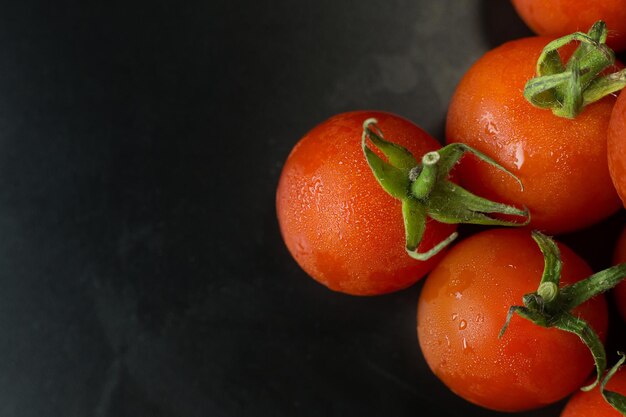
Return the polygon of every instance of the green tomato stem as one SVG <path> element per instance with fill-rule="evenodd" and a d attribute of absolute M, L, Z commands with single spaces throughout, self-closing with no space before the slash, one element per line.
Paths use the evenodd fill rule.
<path fill-rule="evenodd" d="M 626 263 L 616 265 L 592 275 L 586 279 L 567 286 L 561 289 L 563 307 L 570 310 L 590 299 L 612 288 L 621 282 L 626 276 Z"/>
<path fill-rule="evenodd" d="M 421 200 L 427 198 L 430 194 L 435 186 L 437 179 L 437 175 L 438 169 L 437 164 L 441 158 L 438 152 L 428 152 L 423 156 L 421 169 L 420 173 L 411 185 L 411 193 L 416 199 Z"/>
<path fill-rule="evenodd" d="M 593 356 L 596 368 L 596 379 L 594 383 L 581 389 L 588 390 L 594 387 L 599 381 L 606 368 L 606 353 L 599 337 L 587 322 L 571 313 L 574 308 L 618 284 L 626 277 L 626 264 L 618 265 L 596 273 L 585 279 L 559 288 L 562 266 L 559 248 L 553 240 L 539 232 L 533 232 L 532 236 L 538 245 L 544 257 L 544 270 L 537 292 L 524 295 L 522 300 L 523 306 L 511 306 L 500 334 L 500 338 L 509 325 L 512 316 L 516 314 L 542 327 L 552 327 L 575 334 L 584 342 Z"/>

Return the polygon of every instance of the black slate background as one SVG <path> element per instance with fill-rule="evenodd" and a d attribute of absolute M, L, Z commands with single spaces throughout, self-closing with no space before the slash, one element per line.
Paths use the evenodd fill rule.
<path fill-rule="evenodd" d="M 304 2 L 281 0 L 233 2 L 223 0 L 162 2 L 0 2 L 0 416 L 188 417 L 203 416 L 497 416 L 456 398 L 432 376 L 420 355 L 415 334 L 415 308 L 420 286 L 378 298 L 358 298 L 330 292 L 305 276 L 283 247 L 275 218 L 274 193 L 282 163 L 297 140 L 314 125 L 337 112 L 366 108 L 393 111 L 413 120 L 441 139 L 447 103 L 463 72 L 486 50 L 510 39 L 531 34 L 506 1 L 357 1 L 353 0 Z M 596 228 L 562 237 L 598 268 L 608 265 L 608 252 L 625 220 L 622 212 Z M 557 416 L 561 405 L 519 416 Z M 619 346 L 623 337 L 614 332 L 609 345 Z"/>

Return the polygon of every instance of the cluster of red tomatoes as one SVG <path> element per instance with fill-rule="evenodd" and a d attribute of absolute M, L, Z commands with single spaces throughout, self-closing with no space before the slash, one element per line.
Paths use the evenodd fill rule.
<path fill-rule="evenodd" d="M 513 0 L 516 10 L 540 36 L 509 42 L 483 55 L 462 78 L 448 109 L 445 148 L 414 123 L 393 114 L 363 110 L 337 115 L 315 127 L 297 143 L 284 165 L 277 192 L 277 211 L 283 239 L 296 261 L 313 278 L 333 290 L 358 295 L 376 295 L 404 289 L 427 275 L 417 307 L 417 332 L 422 352 L 432 371 L 454 392 L 473 403 L 495 410 L 518 411 L 542 407 L 570 395 L 585 384 L 596 364 L 598 387 L 574 394 L 561 416 L 622 416 L 624 404 L 626 373 L 613 368 L 605 379 L 606 360 L 602 346 L 608 327 L 607 305 L 603 293 L 626 276 L 626 230 L 615 249 L 615 267 L 594 274 L 585 261 L 569 248 L 546 237 L 589 227 L 626 207 L 626 93 L 616 94 L 626 82 L 626 75 L 608 47 L 626 50 L 626 9 L 622 1 L 606 1 L 596 9 L 587 1 L 579 8 L 572 5 L 578 1 Z M 488 229 L 453 243 L 457 223 L 517 226 Z M 626 321 L 626 284 L 619 284 L 612 293 Z M 555 39 L 581 27 L 592 27 L 590 31 Z M 609 31 L 601 23 L 593 24 L 599 18 L 608 22 Z"/>

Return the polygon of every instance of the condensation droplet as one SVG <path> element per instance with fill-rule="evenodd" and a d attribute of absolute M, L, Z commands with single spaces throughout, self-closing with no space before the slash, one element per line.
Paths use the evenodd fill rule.
<path fill-rule="evenodd" d="M 518 169 L 520 169 L 524 163 L 525 158 L 523 146 L 519 145 L 516 147 L 515 156 L 515 161 L 514 163 Z"/>
<path fill-rule="evenodd" d="M 483 125 L 486 133 L 490 135 L 496 135 L 500 132 L 494 120 L 495 119 L 493 114 L 489 112 L 487 112 L 481 116 L 480 119 L 481 124 Z"/>
<path fill-rule="evenodd" d="M 460 330 L 464 330 L 467 326 L 467 324 L 466 320 L 462 319 L 464 320 L 460 320 L 459 324 L 459 328 Z"/>

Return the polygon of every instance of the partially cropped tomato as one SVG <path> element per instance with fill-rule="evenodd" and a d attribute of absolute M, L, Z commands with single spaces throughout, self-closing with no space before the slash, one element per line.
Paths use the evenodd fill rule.
<path fill-rule="evenodd" d="M 446 142 L 462 142 L 479 150 L 496 160 L 518 177 L 525 186 L 522 191 L 514 180 L 490 166 L 480 163 L 473 157 L 464 158 L 459 165 L 460 176 L 469 190 L 494 200 L 527 207 L 532 215 L 530 226 L 553 234 L 580 229 L 595 223 L 615 212 L 621 205 L 610 177 L 606 159 L 608 122 L 615 100 L 611 95 L 589 105 L 574 119 L 558 117 L 548 110 L 534 107 L 523 96 L 525 83 L 535 76 L 536 64 L 543 48 L 551 39 L 544 37 L 532 37 L 509 42 L 487 53 L 476 62 L 463 77 L 453 96 L 447 117 Z"/>
<path fill-rule="evenodd" d="M 615 299 L 617 307 L 623 319 L 626 320 L 626 282 L 622 282 L 616 286 L 613 290 L 613 295 Z M 614 264 L 619 264 L 626 263 L 626 227 L 622 232 L 617 242 L 616 247 L 614 253 Z"/>
<path fill-rule="evenodd" d="M 599 387 L 595 387 L 593 390 L 586 392 L 581 391 L 575 394 L 568 402 L 560 417 L 622 417 L 623 415 L 606 402 L 600 392 Z M 626 369 L 621 369 L 611 378 L 606 387 L 609 390 L 626 396 Z"/>
<path fill-rule="evenodd" d="M 609 124 L 607 148 L 609 169 L 615 187 L 625 208 L 626 206 L 626 94 L 620 93 L 612 112 Z"/>
<path fill-rule="evenodd" d="M 616 50 L 626 50 L 626 9 L 624 0 L 597 0 L 593 1 L 579 0 L 512 0 L 514 6 L 520 16 L 533 31 L 539 35 L 556 36 L 562 36 L 577 31 L 586 32 L 594 22 L 601 20 L 605 21 L 610 29 L 607 44 Z"/>
<path fill-rule="evenodd" d="M 364 120 L 375 117 L 378 126 L 388 139 L 406 148 L 417 158 L 428 152 L 439 149 L 440 145 L 422 129 L 403 118 L 388 113 L 360 111 L 337 115 L 317 126 L 303 137 L 293 149 L 283 168 L 278 187 L 276 199 L 278 220 L 285 243 L 298 264 L 313 278 L 333 290 L 359 295 L 371 295 L 385 293 L 408 287 L 424 276 L 437 263 L 438 255 L 424 262 L 411 259 L 405 249 L 405 232 L 400 201 L 387 194 L 377 182 L 365 158 L 361 144 Z M 427 250 L 447 237 L 455 230 L 455 226 L 442 224 L 429 219 L 419 249 Z"/>
<path fill-rule="evenodd" d="M 521 304 L 523 295 L 537 291 L 544 267 L 544 257 L 528 231 L 517 229 L 492 229 L 472 236 L 457 244 L 451 249 L 427 278 L 419 298 L 417 318 L 417 330 L 421 349 L 430 368 L 453 392 L 473 403 L 491 409 L 510 412 L 532 409 L 558 401 L 582 385 L 592 371 L 594 362 L 587 348 L 576 335 L 553 328 L 540 327 L 514 314 L 504 335 L 498 337 L 511 306 Z M 586 320 L 603 341 L 607 326 L 607 306 L 603 296 L 598 296 L 582 304 L 571 313 Z M 558 244 L 563 262 L 560 286 L 581 280 L 591 275 L 591 270 L 584 261 L 564 245 Z"/>

